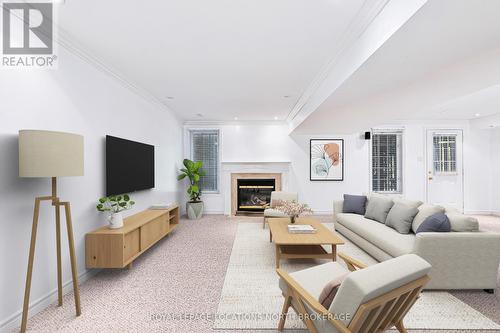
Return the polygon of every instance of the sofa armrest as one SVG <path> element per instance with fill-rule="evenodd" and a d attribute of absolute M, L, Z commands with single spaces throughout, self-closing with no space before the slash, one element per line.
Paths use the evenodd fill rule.
<path fill-rule="evenodd" d="M 430 273 L 431 280 L 427 287 L 431 289 L 495 289 L 500 259 L 500 234 L 496 233 L 482 232 L 451 232 L 445 233 L 433 232 L 417 234 L 413 252 L 429 262 L 433 267 Z"/>
<path fill-rule="evenodd" d="M 333 219 L 334 223 L 338 221 L 337 220 L 336 215 L 343 212 L 343 200 L 337 200 L 333 202 Z"/>

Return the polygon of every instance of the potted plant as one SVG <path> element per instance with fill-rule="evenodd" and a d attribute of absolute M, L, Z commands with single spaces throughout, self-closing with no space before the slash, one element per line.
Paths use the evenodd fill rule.
<path fill-rule="evenodd" d="M 96 208 L 99 212 L 109 212 L 110 214 L 107 219 L 108 219 L 110 229 L 117 229 L 123 227 L 123 217 L 121 213 L 122 211 L 130 209 L 135 203 L 134 201 L 130 200 L 130 196 L 127 194 L 123 194 L 125 195 L 112 196 L 100 198 Z"/>
<path fill-rule="evenodd" d="M 183 162 L 184 168 L 180 169 L 181 174 L 179 174 L 177 178 L 179 181 L 187 178 L 189 181 L 189 186 L 187 189 L 187 193 L 189 197 L 189 201 L 187 202 L 186 207 L 187 214 L 189 219 L 198 219 L 202 216 L 204 207 L 203 203 L 200 199 L 201 193 L 199 186 L 199 182 L 201 177 L 205 174 L 203 170 L 201 170 L 203 163 L 200 161 L 195 162 L 188 159 L 184 159 Z"/>

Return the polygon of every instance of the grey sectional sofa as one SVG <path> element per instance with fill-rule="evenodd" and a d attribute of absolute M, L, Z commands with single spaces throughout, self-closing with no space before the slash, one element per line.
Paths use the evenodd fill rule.
<path fill-rule="evenodd" d="M 452 223 L 452 229 L 456 230 L 453 225 L 452 216 L 456 216 L 456 228 L 460 230 L 477 230 L 473 231 L 431 232 L 402 234 L 380 222 L 368 219 L 361 215 L 349 213 L 343 213 L 343 201 L 334 201 L 334 217 L 335 229 L 341 234 L 379 261 L 383 261 L 406 254 L 413 253 L 423 258 L 432 265 L 431 280 L 425 289 L 484 289 L 492 292 L 496 287 L 500 256 L 500 234 L 480 231 L 477 228 L 477 221 L 458 216 L 456 212 L 450 212 L 449 216 Z"/>

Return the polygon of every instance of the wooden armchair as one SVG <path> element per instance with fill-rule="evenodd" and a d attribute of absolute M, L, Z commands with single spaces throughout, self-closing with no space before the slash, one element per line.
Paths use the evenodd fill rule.
<path fill-rule="evenodd" d="M 281 269 L 276 269 L 280 279 L 280 287 L 285 298 L 278 330 L 283 331 L 287 314 L 290 307 L 294 309 L 311 333 L 330 333 L 334 332 L 351 333 L 362 333 L 383 332 L 394 326 L 402 333 L 407 332 L 403 325 L 403 318 L 414 304 L 424 286 L 430 279 L 427 275 L 431 267 L 428 262 L 414 254 L 405 255 L 368 267 L 362 263 L 339 252 L 339 257 L 346 263 L 350 273 L 341 285 L 329 309 L 318 302 L 319 295 L 324 285 L 347 270 L 337 262 L 332 262 L 289 274 Z"/>

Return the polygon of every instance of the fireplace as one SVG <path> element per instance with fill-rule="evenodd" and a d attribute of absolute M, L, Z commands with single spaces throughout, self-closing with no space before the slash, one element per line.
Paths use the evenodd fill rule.
<path fill-rule="evenodd" d="M 275 191 L 276 187 L 276 179 L 237 179 L 237 213 L 262 213 L 265 208 L 269 207 L 270 203 L 271 192 Z"/>

